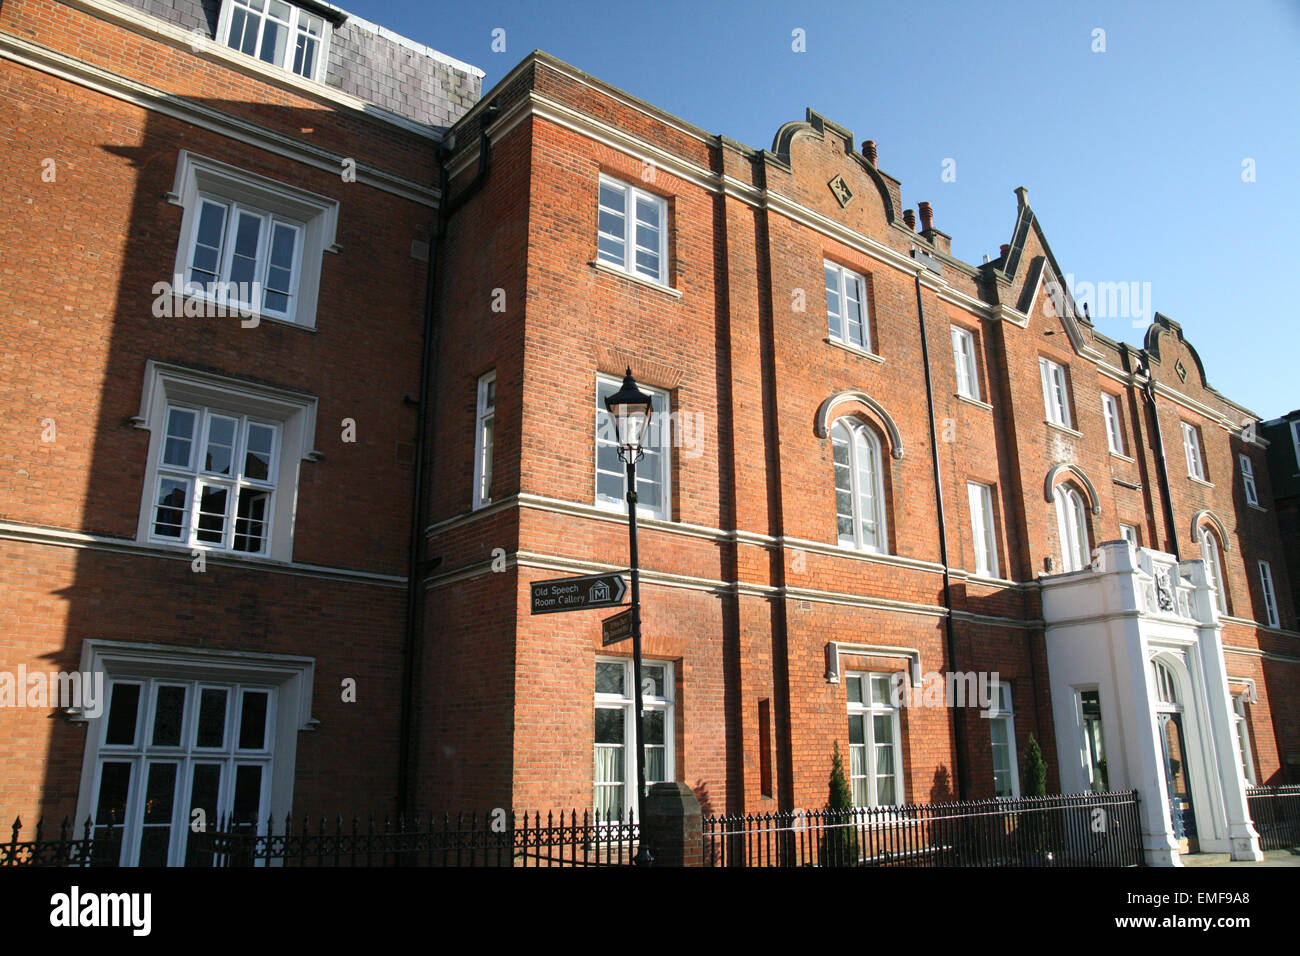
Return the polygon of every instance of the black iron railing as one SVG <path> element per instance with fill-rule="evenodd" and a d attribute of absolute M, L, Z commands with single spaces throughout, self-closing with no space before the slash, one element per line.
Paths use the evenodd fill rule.
<path fill-rule="evenodd" d="M 1248 787 L 1246 791 L 1249 814 L 1259 835 L 1261 850 L 1273 850 L 1300 847 L 1300 785 L 1282 785 L 1271 787 Z"/>
<path fill-rule="evenodd" d="M 705 818 L 703 832 L 705 863 L 714 866 L 920 866 L 983 867 L 1073 866 L 1116 867 L 1139 865 L 1143 862 L 1136 791 L 855 809 L 798 811 Z"/>
<path fill-rule="evenodd" d="M 477 867 L 544 866 L 627 866 L 636 852 L 637 824 L 574 810 L 515 814 L 504 811 L 485 813 L 430 814 L 408 819 L 343 818 L 285 819 L 280 826 L 268 821 L 259 834 L 251 827 L 236 827 L 226 823 L 210 833 L 191 834 L 187 855 L 188 866 L 344 866 L 348 867 L 431 866 Z"/>
<path fill-rule="evenodd" d="M 99 828 L 100 833 L 96 834 L 92 821 L 87 818 L 80 838 L 66 816 L 57 830 L 57 838 L 50 833 L 42 820 L 38 820 L 30 839 L 20 839 L 23 828 L 22 819 L 17 817 L 11 827 L 11 836 L 8 842 L 0 841 L 0 866 L 56 866 L 69 867 L 116 866 L 120 854 L 122 828 L 114 823 Z"/>
<path fill-rule="evenodd" d="M 282 866 L 338 867 L 439 866 L 479 867 L 486 866 L 629 866 L 636 853 L 640 830 L 635 822 L 577 810 L 512 814 L 503 810 L 486 813 L 428 814 L 412 819 L 345 816 L 269 820 L 260 825 L 222 820 L 214 828 L 186 834 L 185 866 L 197 867 Z M 16 819 L 8 842 L 0 841 L 0 866 L 118 866 L 122 855 L 123 827 L 113 821 L 97 827 L 88 819 L 79 837 L 66 818 L 55 836 L 39 821 L 28 839 L 23 839 L 23 823 Z"/>

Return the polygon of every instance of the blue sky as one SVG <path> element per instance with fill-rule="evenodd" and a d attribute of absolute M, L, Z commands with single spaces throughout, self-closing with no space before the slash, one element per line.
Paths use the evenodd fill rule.
<path fill-rule="evenodd" d="M 1154 310 L 1174 318 L 1199 352 L 1212 385 L 1266 419 L 1298 407 L 1295 279 L 1300 227 L 1300 0 L 1085 2 L 771 2 L 589 2 L 343 0 L 344 8 L 486 70 L 485 92 L 532 49 L 542 49 L 691 123 L 757 147 L 770 147 L 777 128 L 812 108 L 878 145 L 881 168 L 902 181 L 904 207 L 930 200 L 938 228 L 952 235 L 955 254 L 977 264 L 1012 236 L 1016 186 L 1024 186 L 1063 270 L 1078 283 L 1124 283 L 1135 293 L 1124 316 L 1107 315 L 1107 302 L 1091 302 L 1098 330 L 1135 345 Z M 504 29 L 506 52 L 492 52 L 493 30 Z M 793 51 L 795 29 L 804 30 L 806 51 Z"/>

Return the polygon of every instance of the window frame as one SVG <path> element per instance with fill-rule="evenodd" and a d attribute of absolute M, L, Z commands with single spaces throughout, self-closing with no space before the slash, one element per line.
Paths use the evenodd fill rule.
<path fill-rule="evenodd" d="M 661 464 L 657 478 L 648 478 L 643 467 L 650 456 L 649 451 L 637 464 L 638 501 L 637 506 L 637 517 L 671 521 L 673 513 L 673 449 L 671 395 L 669 391 L 638 382 L 636 386 L 656 401 L 651 423 L 647 426 L 646 435 L 651 443 L 658 436 L 657 446 Z M 616 447 L 615 429 L 601 394 L 601 384 L 607 385 L 615 392 L 622 386 L 622 379 L 598 372 L 595 379 L 595 430 L 593 444 L 593 498 L 596 508 L 627 514 L 627 488 L 626 471 L 620 458 L 619 462 L 622 497 L 617 500 L 602 495 L 600 488 L 601 474 L 612 475 L 600 469 L 599 452 L 601 447 Z M 641 503 L 642 483 L 657 481 L 661 486 L 661 506 L 656 509 Z M 602 442 L 602 430 L 610 440 Z M 602 421 L 609 423 L 602 428 Z"/>
<path fill-rule="evenodd" d="M 975 573 L 983 577 L 996 578 L 1000 577 L 1000 566 L 997 545 L 997 538 L 993 504 L 993 485 L 972 481 L 967 481 L 967 499 L 971 520 L 972 541 L 975 561 Z M 981 568 L 981 537 L 983 539 L 984 565 Z M 979 507 L 973 498 L 977 493 L 979 497 Z"/>
<path fill-rule="evenodd" d="M 1200 432 L 1198 427 L 1185 421 L 1180 421 L 1186 463 L 1188 471 L 1188 477 L 1201 481 L 1208 481 L 1203 454 Z"/>
<path fill-rule="evenodd" d="M 871 326 L 870 289 L 865 275 L 824 257 L 823 262 L 823 290 L 826 290 L 825 280 L 827 272 L 834 272 L 836 277 L 836 293 L 841 306 L 838 316 L 840 331 L 838 335 L 831 327 L 831 312 L 829 295 L 826 302 L 827 316 L 827 335 L 830 340 L 854 349 L 874 355 L 873 340 Z M 856 282 L 859 294 L 858 300 L 862 341 L 852 341 L 848 335 L 847 316 L 844 306 L 849 280 Z"/>
<path fill-rule="evenodd" d="M 833 485 L 836 497 L 836 542 L 838 546 L 871 553 L 890 554 L 883 468 L 884 457 L 880 437 L 871 426 L 861 419 L 846 416 L 835 420 L 829 431 L 832 453 Z M 837 430 L 842 428 L 848 433 L 849 471 L 853 541 L 847 543 L 839 528 L 840 519 L 838 465 L 834 460 Z M 862 506 L 864 491 L 861 487 L 861 466 L 858 460 L 859 451 L 856 439 L 859 434 L 865 437 L 867 453 L 871 458 L 873 485 L 871 499 L 874 506 L 875 543 L 865 543 L 862 533 Z"/>
<path fill-rule="evenodd" d="M 135 685 L 141 688 L 133 723 L 135 736 L 130 744 L 112 744 L 107 741 L 109 719 L 97 722 L 95 777 L 92 787 L 92 810 L 96 832 L 101 828 L 98 814 L 105 764 L 125 764 L 130 767 L 127 800 L 123 817 L 114 824 L 123 827 L 119 866 L 139 866 L 144 827 L 161 827 L 144 819 L 152 766 L 174 764 L 177 773 L 172 783 L 172 814 L 166 825 L 170 834 L 165 866 L 184 866 L 190 829 L 195 768 L 218 765 L 221 769 L 216 811 L 219 820 L 233 811 L 239 770 L 252 766 L 259 767 L 258 805 L 251 821 L 239 821 L 240 826 L 252 823 L 263 832 L 274 772 L 275 719 L 278 706 L 275 686 L 258 683 L 224 683 L 168 677 L 115 678 L 105 681 L 106 704 L 111 702 L 115 687 Z M 157 731 L 158 696 L 162 688 L 185 688 L 178 744 L 158 743 L 148 738 Z M 223 743 L 220 747 L 199 747 L 197 739 L 199 728 L 198 715 L 204 690 L 224 690 Z M 238 736 L 243 729 L 243 703 L 249 693 L 265 693 L 268 697 L 263 723 L 261 748 L 242 748 Z"/>
<path fill-rule="evenodd" d="M 96 817 L 103 762 L 119 755 L 122 762 L 136 761 L 128 785 L 132 794 L 147 781 L 141 775 L 148 761 L 184 760 L 188 764 L 172 786 L 175 800 L 168 866 L 185 863 L 193 766 L 224 760 L 227 748 L 231 767 L 250 762 L 263 766 L 257 833 L 264 834 L 268 817 L 280 821 L 292 809 L 298 734 L 315 729 L 318 723 L 312 716 L 315 658 L 290 655 L 167 646 L 152 644 L 89 639 L 82 644 L 81 672 L 104 675 L 105 699 L 101 714 L 90 716 L 80 709 L 69 716 L 73 722 L 88 724 L 77 801 L 77 820 Z M 184 684 L 196 688 L 187 698 L 181 745 L 144 745 L 143 737 L 152 726 L 152 701 L 143 696 L 137 701 L 135 738 L 130 745 L 104 745 L 110 715 L 111 687 L 115 682 L 147 685 L 149 681 L 170 686 Z M 273 691 L 268 701 L 262 749 L 238 749 L 232 736 L 221 750 L 198 748 L 194 723 L 200 694 L 204 688 L 221 687 L 227 690 L 225 733 L 233 734 L 234 713 L 240 702 L 238 687 Z M 139 820 L 128 817 L 122 847 L 126 866 L 138 859 Z M 175 840 L 182 830 L 186 839 Z M 228 778 L 233 787 L 233 769 Z"/>
<path fill-rule="evenodd" d="M 670 289 L 669 246 L 669 201 L 664 197 L 647 191 L 615 177 L 602 172 L 598 178 L 596 213 L 597 219 L 595 260 L 597 264 L 622 272 L 634 278 L 665 287 Z M 636 224 L 636 204 L 639 199 L 652 203 L 658 210 L 660 219 L 657 254 L 660 269 L 656 275 L 642 270 L 636 261 L 637 244 L 635 234 L 629 236 L 628 223 L 632 224 L 634 234 Z M 600 193 L 606 187 L 622 191 L 623 197 L 622 219 L 624 231 L 621 239 L 601 229 L 600 218 L 602 207 Z M 622 262 L 612 261 L 600 246 L 601 237 L 606 236 L 623 244 Z"/>
<path fill-rule="evenodd" d="M 1224 550 L 1221 546 L 1216 535 L 1207 524 L 1199 527 L 1198 542 L 1202 559 L 1207 568 L 1207 574 L 1216 591 L 1215 602 L 1220 614 L 1228 615 L 1228 598 L 1226 580 L 1226 571 L 1222 557 Z"/>
<path fill-rule="evenodd" d="M 472 509 L 477 510 L 492 502 L 491 487 L 493 475 L 495 440 L 496 383 L 498 377 L 494 369 L 478 378 L 476 389 L 475 443 L 474 473 L 472 495 Z M 491 404 L 487 404 L 490 396 Z"/>
<path fill-rule="evenodd" d="M 305 222 L 201 190 L 197 194 L 198 207 L 196 227 L 192 231 L 182 290 L 240 313 L 289 322 L 294 322 L 303 263 Z M 222 222 L 216 274 L 206 283 L 193 277 L 204 205 L 222 209 Z M 244 222 L 251 219 L 258 223 L 258 236 L 253 261 L 254 277 L 248 282 L 233 279 L 237 241 L 232 239 Z M 273 263 L 271 246 L 277 229 L 290 229 L 294 237 L 294 246 L 289 269 L 290 279 L 287 289 L 272 289 L 268 282 L 272 268 L 284 270 L 284 266 Z M 229 292 L 242 293 L 245 284 L 260 292 L 260 302 L 240 296 L 231 298 Z M 267 295 L 272 292 L 287 298 L 287 308 L 280 309 L 267 304 Z"/>
<path fill-rule="evenodd" d="M 1109 451 L 1113 454 L 1121 456 L 1127 456 L 1118 396 L 1102 391 L 1101 398 Z"/>
<path fill-rule="evenodd" d="M 594 715 L 597 710 L 621 710 L 623 714 L 623 777 L 622 786 L 624 811 L 621 815 L 621 821 L 636 820 L 638 808 L 635 791 L 637 779 L 635 752 L 631 746 L 635 725 L 634 666 L 632 658 L 597 655 L 594 664 L 620 665 L 623 669 L 624 694 L 599 693 L 593 689 L 593 763 L 592 767 L 593 807 L 599 807 L 601 802 L 596 799 L 596 787 L 610 785 L 598 781 L 595 748 L 600 745 L 594 739 Z M 676 702 L 675 668 L 673 661 L 645 658 L 643 662 L 643 684 L 645 679 L 644 668 L 649 665 L 663 666 L 663 696 L 642 693 L 643 716 L 655 711 L 664 713 L 664 782 L 676 781 Z M 649 761 L 647 761 L 647 789 L 652 783 L 649 773 Z M 597 668 L 593 667 L 593 678 Z M 643 748 L 650 745 L 643 742 Z"/>
<path fill-rule="evenodd" d="M 1249 455 L 1240 452 L 1238 455 L 1243 484 L 1243 488 L 1248 505 L 1261 508 L 1253 470 L 1253 463 Z"/>
<path fill-rule="evenodd" d="M 975 337 L 973 332 L 961 326 L 951 325 L 951 332 L 956 380 L 956 389 L 959 396 L 976 401 L 982 401 L 976 356 Z M 966 388 L 963 390 L 963 370 L 966 375 Z"/>
<path fill-rule="evenodd" d="M 1073 428 L 1070 405 L 1071 401 L 1069 382 L 1064 366 L 1045 357 L 1039 356 L 1040 378 L 1043 393 L 1045 416 L 1050 423 L 1069 429 Z"/>
<path fill-rule="evenodd" d="M 318 460 L 321 454 L 313 449 L 317 399 L 306 393 L 260 385 L 183 367 L 151 360 L 147 361 L 140 413 L 131 420 L 135 427 L 151 432 L 135 540 L 151 546 L 214 553 L 231 558 L 291 561 L 301 462 Z M 195 541 L 192 533 L 186 540 L 154 534 L 157 496 L 161 478 L 172 470 L 163 463 L 168 415 L 171 409 L 201 409 L 278 428 L 266 485 L 256 485 L 274 490 L 266 514 L 265 546 L 258 552 L 246 552 Z M 199 454 L 201 414 L 197 420 L 190 461 Z M 192 511 L 196 495 L 191 494 L 188 505 Z"/>
<path fill-rule="evenodd" d="M 265 320 L 311 329 L 316 327 L 324 253 L 337 253 L 338 201 L 181 149 L 169 202 L 184 209 L 170 284 L 173 296 L 198 299 L 218 308 L 234 310 Z M 229 282 L 229 263 L 232 257 L 231 226 L 235 210 L 262 217 L 270 224 L 259 238 L 259 283 L 269 269 L 270 257 L 262 254 L 276 223 L 297 228 L 290 309 L 287 313 L 265 308 L 263 303 L 233 303 L 221 295 L 222 287 L 202 286 L 189 280 L 204 202 L 215 203 L 227 209 L 219 262 L 223 272 L 215 282 Z"/>
<path fill-rule="evenodd" d="M 287 0 L 280 0 L 290 8 L 289 20 L 285 25 L 287 33 L 284 52 L 278 62 L 266 59 L 255 53 L 248 53 L 231 44 L 230 37 L 236 7 L 241 7 L 259 16 L 257 36 L 259 46 L 264 33 L 266 20 L 269 14 L 269 3 L 265 3 L 262 11 L 251 11 L 246 0 L 222 0 L 215 37 L 217 42 L 230 51 L 242 54 L 268 66 L 283 70 L 300 79 L 323 84 L 327 75 L 330 50 L 333 36 L 334 24 L 320 12 L 307 9 Z M 320 20 L 321 28 L 316 59 L 310 75 L 293 69 L 303 21 L 307 16 Z"/>
<path fill-rule="evenodd" d="M 893 701 L 892 697 L 895 675 L 890 673 L 863 671 L 847 671 L 844 675 L 846 709 L 849 720 L 849 765 L 848 782 L 854 807 L 904 806 L 907 801 L 902 759 L 901 706 Z M 895 793 L 893 803 L 880 803 L 876 752 L 881 743 L 875 739 L 875 717 L 888 717 L 892 736 L 893 764 L 889 777 L 893 780 Z M 881 678 L 891 690 L 890 700 L 877 701 L 874 683 Z M 863 744 L 852 743 L 852 721 L 854 717 L 862 718 Z M 868 771 L 864 774 L 855 774 L 854 748 L 861 748 L 864 754 L 863 768 Z M 855 702 L 849 699 L 849 683 L 855 680 L 859 682 L 861 701 Z M 865 781 L 867 803 L 858 803 L 855 780 Z M 872 759 L 868 764 L 864 757 L 869 754 Z"/>
<path fill-rule="evenodd" d="M 149 522 L 149 541 L 238 555 L 263 556 L 268 552 L 275 522 L 276 480 L 280 473 L 281 424 L 258 416 L 228 412 L 219 407 L 186 403 L 168 403 L 164 415 L 163 454 L 155 464 L 156 474 L 153 516 Z M 261 545 L 256 551 L 235 547 L 236 538 L 252 536 L 239 533 L 239 502 L 245 492 L 267 495 L 262 517 Z M 186 483 L 187 487 L 181 536 L 158 533 L 158 512 L 162 510 L 161 489 L 166 481 Z M 212 471 L 200 462 L 212 443 L 211 432 L 214 418 L 234 422 L 234 435 L 228 476 Z M 201 509 L 203 491 L 213 488 L 226 488 L 228 500 L 224 510 L 220 543 L 200 540 L 202 516 L 206 513 Z M 169 431 L 173 411 L 194 414 L 194 425 L 189 438 L 190 452 L 185 465 L 166 462 L 167 442 L 175 437 Z M 267 479 L 249 478 L 246 473 L 249 437 L 254 426 L 272 430 L 271 446 L 268 453 Z"/>
<path fill-rule="evenodd" d="M 1070 483 L 1062 481 L 1054 488 L 1053 493 L 1064 572 L 1085 570 L 1091 562 L 1091 544 L 1087 516 L 1088 509 L 1082 492 Z"/>
<path fill-rule="evenodd" d="M 1080 752 L 1090 791 L 1096 793 L 1109 792 L 1109 780 L 1105 723 L 1099 685 L 1087 685 L 1073 688 L 1075 710 L 1078 721 Z M 1097 713 L 1095 718 L 1088 717 L 1084 710 L 1084 695 L 1096 696 Z M 1098 772 L 1105 777 L 1098 786 Z M 1096 733 L 1091 732 L 1095 723 Z"/>
<path fill-rule="evenodd" d="M 1280 628 L 1280 616 L 1270 561 L 1259 559 L 1258 564 L 1258 571 L 1266 614 L 1267 627 Z"/>
<path fill-rule="evenodd" d="M 1232 695 L 1234 727 L 1238 742 L 1242 768 L 1247 786 L 1256 786 L 1257 779 L 1254 766 L 1253 755 L 1249 737 L 1249 721 L 1246 711 L 1246 707 L 1249 702 L 1249 691 Z"/>
<path fill-rule="evenodd" d="M 989 684 L 992 699 L 987 716 L 990 722 L 990 734 L 995 797 L 1015 799 L 1020 797 L 1020 788 L 1014 718 L 1014 700 L 1010 681 L 994 681 Z M 993 738 L 993 728 L 999 723 L 1005 724 L 1006 733 L 1006 748 L 1009 766 L 1001 772 L 1009 774 L 1011 787 L 1009 793 L 1005 794 L 998 791 L 997 780 L 999 772 L 997 764 L 997 742 Z M 1004 708 L 1002 694 L 1005 690 L 1006 705 Z"/>

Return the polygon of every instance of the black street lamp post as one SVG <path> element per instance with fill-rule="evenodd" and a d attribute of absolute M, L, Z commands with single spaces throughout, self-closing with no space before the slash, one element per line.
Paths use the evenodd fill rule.
<path fill-rule="evenodd" d="M 604 400 L 616 428 L 619 458 L 626 463 L 630 545 L 631 602 L 635 703 L 636 716 L 633 739 L 636 760 L 637 786 L 636 792 L 638 825 L 643 836 L 634 862 L 642 866 L 652 864 L 653 857 L 644 839 L 645 817 L 645 756 L 643 742 L 642 654 L 637 533 L 637 505 L 636 464 L 643 456 L 643 442 L 653 414 L 653 398 L 638 389 L 629 366 L 621 389 Z"/>

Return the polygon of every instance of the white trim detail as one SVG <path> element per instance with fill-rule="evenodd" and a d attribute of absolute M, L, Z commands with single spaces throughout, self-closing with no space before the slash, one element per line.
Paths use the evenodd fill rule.
<path fill-rule="evenodd" d="M 912 684 L 916 688 L 923 686 L 923 671 L 919 649 L 900 646 L 866 644 L 830 641 L 825 646 L 826 671 L 825 678 L 828 683 L 840 683 L 841 668 L 840 655 L 846 654 L 887 658 L 900 658 L 908 661 Z"/>

